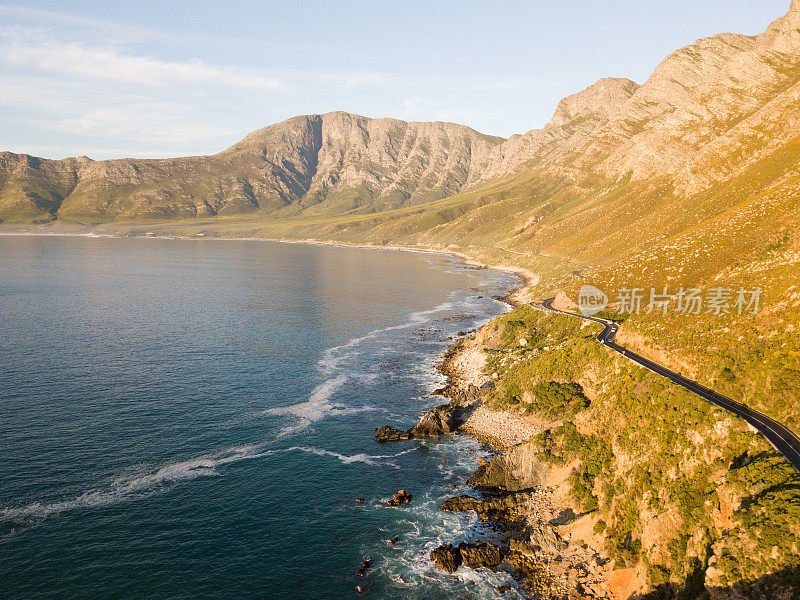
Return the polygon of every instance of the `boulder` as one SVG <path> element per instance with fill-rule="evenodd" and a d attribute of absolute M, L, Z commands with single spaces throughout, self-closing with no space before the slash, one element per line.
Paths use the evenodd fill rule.
<path fill-rule="evenodd" d="M 440 510 L 447 511 L 466 512 L 471 511 L 480 512 L 504 510 L 512 509 L 524 504 L 531 498 L 531 492 L 519 492 L 521 493 L 508 494 L 486 498 L 475 498 L 470 496 L 464 495 L 453 497 L 446 500 L 440 505 Z"/>
<path fill-rule="evenodd" d="M 436 407 L 423 413 L 418 423 L 408 431 L 412 436 L 433 437 L 449 434 L 456 433 L 458 428 L 466 422 L 470 415 L 483 399 L 483 393 L 474 386 L 470 386 L 466 390 L 450 386 L 443 391 L 450 397 L 450 402 Z"/>
<path fill-rule="evenodd" d="M 462 557 L 459 550 L 450 544 L 437 547 L 431 554 L 430 558 L 437 567 L 451 573 L 454 573 L 462 563 Z"/>
<path fill-rule="evenodd" d="M 499 547 L 489 543 L 469 543 L 461 542 L 458 547 L 463 565 L 475 569 L 485 567 L 485 568 L 494 569 L 502 562 L 503 558 Z"/>
<path fill-rule="evenodd" d="M 413 495 L 404 490 L 398 490 L 388 502 L 389 506 L 398 506 L 411 503 Z"/>
<path fill-rule="evenodd" d="M 535 442 L 527 442 L 506 450 L 501 454 L 492 457 L 486 465 L 480 465 L 467 481 L 467 484 L 480 489 L 498 490 L 512 492 L 517 492 L 545 485 L 550 468 L 548 464 L 540 462 L 538 455 L 540 449 Z"/>
<path fill-rule="evenodd" d="M 545 552 L 549 554 L 556 554 L 566 549 L 568 545 L 561 537 L 552 525 L 543 524 L 532 528 L 528 529 L 530 545 L 539 547 Z"/>
<path fill-rule="evenodd" d="M 447 511 L 464 512 L 484 510 L 484 501 L 480 499 L 464 495 L 451 498 L 444 501 L 440 506 L 440 510 Z"/>
<path fill-rule="evenodd" d="M 409 432 L 412 436 L 427 437 L 435 437 L 452 433 L 464 422 L 457 419 L 456 410 L 451 404 L 444 404 L 436 407 L 424 413 L 419 421 Z"/>
<path fill-rule="evenodd" d="M 376 442 L 381 443 L 401 441 L 405 441 L 413 438 L 412 434 L 407 431 L 399 430 L 386 425 L 376 430 L 374 437 Z"/>

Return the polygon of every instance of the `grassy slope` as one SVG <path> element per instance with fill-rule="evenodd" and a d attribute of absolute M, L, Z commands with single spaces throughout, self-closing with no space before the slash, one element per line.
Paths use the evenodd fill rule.
<path fill-rule="evenodd" d="M 800 476 L 759 436 L 749 431 L 745 424 L 686 391 L 606 350 L 593 340 L 597 327 L 582 328 L 577 320 L 521 308 L 495 320 L 491 326 L 499 331 L 501 343 L 491 354 L 489 369 L 499 374 L 493 400 L 498 406 L 533 414 L 551 425 L 536 441 L 540 460 L 557 465 L 572 465 L 571 494 L 577 513 L 585 512 L 594 532 L 586 541 L 603 546 L 617 567 L 633 567 L 655 590 L 652 598 L 702 598 L 705 588 L 717 597 L 734 592 L 746 598 L 770 598 L 777 588 L 800 594 Z M 580 385 L 590 402 L 576 402 L 551 392 L 554 383 Z M 529 341 L 524 348 L 516 342 L 523 337 Z"/>

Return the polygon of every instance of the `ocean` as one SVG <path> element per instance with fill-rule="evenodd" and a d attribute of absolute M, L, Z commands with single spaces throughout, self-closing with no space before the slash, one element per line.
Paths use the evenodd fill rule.
<path fill-rule="evenodd" d="M 445 381 L 433 367 L 459 332 L 472 329 L 509 309 L 494 298 L 517 284 L 512 274 L 471 268 L 446 255 L 257 241 L 29 236 L 0 236 L 0 597 L 6 599 L 58 598 L 199 599 L 489 598 L 509 576 L 465 570 L 451 576 L 434 568 L 426 557 L 439 544 L 473 539 L 483 533 L 474 516 L 442 513 L 436 509 L 442 499 L 469 491 L 463 484 L 484 451 L 466 436 L 378 445 L 372 438 L 376 426 L 410 427 L 420 412 L 442 401 L 428 395 Z M 415 495 L 409 506 L 390 508 L 385 501 L 401 487 Z M 366 558 L 373 562 L 365 578 L 354 572 Z"/>

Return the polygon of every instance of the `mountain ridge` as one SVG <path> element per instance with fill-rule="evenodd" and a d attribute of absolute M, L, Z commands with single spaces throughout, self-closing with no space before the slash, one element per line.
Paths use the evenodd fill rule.
<path fill-rule="evenodd" d="M 433 200 L 457 193 L 466 184 L 474 168 L 502 138 L 481 134 L 465 126 L 442 122 L 420 123 L 389 119 L 371 119 L 339 111 L 318 115 L 300 116 L 254 131 L 218 154 L 170 159 L 119 159 L 95 161 L 85 157 L 51 160 L 7 152 L 0 153 L 0 218 L 23 221 L 58 216 L 84 218 L 94 222 L 131 218 L 182 218 L 222 214 L 290 212 L 327 202 L 347 210 L 376 210 Z"/>
<path fill-rule="evenodd" d="M 0 152 L 0 220 L 24 222 L 60 219 L 89 223 L 136 220 L 157 221 L 243 215 L 266 220 L 381 213 L 434 202 L 523 174 L 561 178 L 574 184 L 600 177 L 604 181 L 640 183 L 650 191 L 662 185 L 687 198 L 728 180 L 800 135 L 800 2 L 793 0 L 787 13 L 757 36 L 723 33 L 701 39 L 666 56 L 642 86 L 625 78 L 606 78 L 560 101 L 549 124 L 505 140 L 457 124 L 441 122 L 410 122 L 389 118 L 373 119 L 340 111 L 316 115 L 302 115 L 256 130 L 218 154 L 170 159 L 123 159 L 96 161 L 83 157 L 54 161 Z"/>

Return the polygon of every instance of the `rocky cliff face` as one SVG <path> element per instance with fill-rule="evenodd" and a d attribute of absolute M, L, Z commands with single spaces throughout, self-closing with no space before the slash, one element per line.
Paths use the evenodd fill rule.
<path fill-rule="evenodd" d="M 0 154 L 0 218 L 17 220 L 48 219 L 57 216 L 95 221 L 137 218 L 180 218 L 225 214 L 281 211 L 286 214 L 313 207 L 315 212 L 373 212 L 446 197 L 460 191 L 474 172 L 484 170 L 489 152 L 503 140 L 480 134 L 467 127 L 446 123 L 409 123 L 392 119 L 371 119 L 340 112 L 297 117 L 252 133 L 232 147 L 214 156 L 158 160 L 124 160 L 92 161 L 86 158 L 55 161 L 8 153 Z"/>
<path fill-rule="evenodd" d="M 764 34 L 754 37 L 726 33 L 703 39 L 668 56 L 641 87 L 627 80 L 606 79 L 562 102 L 549 126 L 513 137 L 493 151 L 491 162 L 481 179 L 511 174 L 522 166 L 562 174 L 567 173 L 577 180 L 593 173 L 618 180 L 629 176 L 634 181 L 646 181 L 654 178 L 669 179 L 680 194 L 691 195 L 733 175 L 800 134 L 800 4 L 794 0 L 787 15 L 773 22 Z"/>
<path fill-rule="evenodd" d="M 487 167 L 479 173 L 479 180 L 484 181 L 497 177 L 511 174 L 527 166 L 534 167 L 547 164 L 556 171 L 566 157 L 586 143 L 596 131 L 616 115 L 639 88 L 638 84 L 627 79 L 611 79 L 601 80 L 583 91 L 563 99 L 559 104 L 551 121 L 545 128 L 530 131 L 522 135 L 513 136 L 507 141 L 494 149 L 489 158 Z"/>

